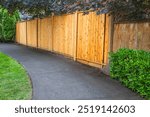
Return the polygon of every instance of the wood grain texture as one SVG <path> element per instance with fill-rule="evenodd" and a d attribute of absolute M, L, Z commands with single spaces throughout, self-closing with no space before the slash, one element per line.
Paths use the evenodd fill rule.
<path fill-rule="evenodd" d="M 59 53 L 72 57 L 73 57 L 73 49 L 74 49 L 72 45 L 74 38 L 74 24 L 75 16 L 74 14 L 72 15 L 67 15 L 59 16 L 55 16 L 53 19 L 53 51 Z"/>
<path fill-rule="evenodd" d="M 16 42 L 20 43 L 21 44 L 26 45 L 26 22 L 20 22 L 18 23 L 17 23 L 16 28 L 17 32 L 16 30 Z"/>
<path fill-rule="evenodd" d="M 46 18 L 38 20 L 38 48 L 46 50 L 52 50 L 52 18 Z"/>
<path fill-rule="evenodd" d="M 103 64 L 104 54 L 105 32 L 105 15 L 97 15 L 94 13 L 90 13 L 89 15 L 85 15 L 83 16 L 81 12 L 78 17 L 78 33 L 77 50 L 77 58 L 82 60 L 89 61 L 89 62 Z"/>
<path fill-rule="evenodd" d="M 75 15 L 74 19 L 75 18 L 73 23 L 72 21 L 73 25 L 73 31 L 74 29 L 73 37 L 74 41 L 73 39 L 73 46 L 72 44 L 73 48 L 73 58 L 75 62 L 77 59 L 77 46 L 78 36 L 77 38 L 78 32 L 78 11 L 77 13 L 76 11 Z"/>
<path fill-rule="evenodd" d="M 27 21 L 27 45 L 31 47 L 35 47 L 36 49 L 38 40 L 37 37 L 38 39 L 38 31 L 37 33 L 38 29 L 37 28 L 38 24 L 37 26 L 38 20 L 36 20 L 38 19 L 34 20 Z"/>
<path fill-rule="evenodd" d="M 20 43 L 20 31 L 19 27 L 20 23 L 18 22 L 16 25 L 16 40 L 14 40 L 18 43 Z"/>
<path fill-rule="evenodd" d="M 150 51 L 150 23 L 148 22 L 146 23 L 133 23 L 119 24 L 115 24 L 114 28 L 114 32 L 113 47 L 113 51 L 117 51 L 120 48 L 124 48 L 139 49 L 146 50 Z"/>
<path fill-rule="evenodd" d="M 112 33 L 110 29 L 112 25 L 111 26 L 111 22 L 110 18 L 112 18 L 108 15 L 106 15 L 105 18 L 105 35 L 104 48 L 104 58 L 103 62 L 104 64 L 108 64 L 109 62 L 109 58 L 108 60 L 109 56 L 109 51 L 110 53 L 109 47 L 110 49 L 109 45 L 111 37 L 110 38 L 111 33 Z"/>
<path fill-rule="evenodd" d="M 70 14 L 58 16 L 53 16 L 48 18 L 32 20 L 31 21 L 27 21 L 27 46 L 35 47 L 36 48 L 37 47 L 41 49 L 47 50 L 64 55 L 65 56 L 73 58 L 76 62 L 76 60 L 83 63 L 91 66 L 98 67 L 105 65 L 108 61 L 108 52 L 109 44 L 108 46 L 109 36 L 109 27 L 110 27 L 109 23 L 108 16 L 104 15 L 97 15 L 93 12 L 89 13 L 89 15 L 84 15 L 81 13 L 77 13 L 77 12 L 74 14 Z M 20 23 L 16 25 L 17 29 L 17 34 L 16 32 L 17 37 L 16 41 L 20 42 L 23 38 L 18 35 L 22 29 L 20 27 Z"/>

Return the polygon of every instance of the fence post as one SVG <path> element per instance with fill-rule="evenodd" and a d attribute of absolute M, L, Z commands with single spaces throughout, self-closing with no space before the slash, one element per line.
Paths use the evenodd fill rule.
<path fill-rule="evenodd" d="M 36 18 L 36 27 L 37 35 L 36 33 L 37 37 L 37 39 L 36 37 L 37 41 L 36 48 L 38 48 L 38 42 L 39 34 L 38 33 L 39 31 L 38 26 L 39 28 L 38 23 L 38 18 Z"/>
<path fill-rule="evenodd" d="M 27 22 L 29 21 L 25 21 L 26 23 L 26 47 L 28 44 L 28 35 Z"/>
<path fill-rule="evenodd" d="M 37 48 L 40 48 L 40 44 L 41 34 L 41 19 L 39 17 L 37 20 L 37 37 L 38 35 L 37 40 Z"/>
<path fill-rule="evenodd" d="M 51 45 L 51 49 L 52 53 L 54 49 L 53 46 L 54 48 L 53 41 L 54 43 L 53 39 L 54 41 L 54 36 L 53 32 L 54 28 L 54 14 L 52 14 L 52 34 Z"/>
<path fill-rule="evenodd" d="M 110 67 L 109 63 L 109 59 L 108 55 L 109 57 L 109 52 L 112 52 L 113 50 L 113 42 L 114 28 L 114 24 L 113 17 L 111 14 L 111 17 L 110 15 L 108 19 L 108 17 L 106 18 L 107 22 L 105 23 L 107 23 L 105 27 L 106 28 L 107 26 L 107 31 L 105 31 L 105 38 L 108 38 L 105 40 L 105 44 L 108 44 L 106 45 L 108 46 L 105 45 L 105 52 L 106 50 L 104 57 L 105 55 L 104 60 L 104 61 L 106 65 L 102 67 L 104 68 L 101 69 L 105 74 L 110 75 L 110 70 L 109 72 Z M 106 36 L 107 33 L 108 36 Z M 106 42 L 107 40 L 107 43 Z M 107 50 L 106 49 L 107 47 Z"/>
<path fill-rule="evenodd" d="M 114 36 L 113 32 L 114 34 L 114 29 L 113 16 L 109 16 L 108 14 L 105 14 L 105 24 L 104 39 L 104 51 L 103 62 L 104 64 L 108 64 L 109 59 L 108 61 L 109 56 L 108 58 L 109 55 L 109 52 L 112 52 L 113 50 L 113 34 Z"/>
<path fill-rule="evenodd" d="M 75 33 L 74 31 L 75 35 L 74 33 L 73 47 L 74 48 L 73 51 L 73 58 L 75 62 L 77 58 L 77 48 L 78 34 L 78 12 L 76 12 L 75 15 L 74 29 Z"/>
<path fill-rule="evenodd" d="M 113 50 L 113 43 L 114 29 L 114 17 L 111 15 L 109 19 L 110 24 L 109 25 L 109 50 L 107 51 L 112 52 Z"/>
<path fill-rule="evenodd" d="M 107 35 L 108 34 L 107 31 L 108 31 L 107 26 L 108 25 L 107 22 L 108 24 L 106 17 L 107 19 L 107 15 L 105 13 L 104 16 L 104 34 L 103 47 L 103 57 L 102 64 L 106 64 L 106 59 L 105 61 L 106 57 L 106 50 L 107 52 L 106 47 L 107 47 L 106 44 L 107 44 L 106 41 L 108 40 Z M 102 66 L 103 68 L 103 65 Z"/>
<path fill-rule="evenodd" d="M 15 41 L 16 43 L 20 43 L 20 25 L 18 21 L 16 24 L 16 32 Z"/>

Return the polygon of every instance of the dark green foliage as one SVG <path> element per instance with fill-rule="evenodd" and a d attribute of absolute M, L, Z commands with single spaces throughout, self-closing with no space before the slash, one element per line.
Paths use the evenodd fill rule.
<path fill-rule="evenodd" d="M 115 22 L 130 21 L 150 21 L 150 0 L 113 0 L 109 2 L 109 10 L 114 16 L 114 20 Z"/>
<path fill-rule="evenodd" d="M 17 11 L 12 14 L 9 14 L 8 11 L 0 6 L 0 42 L 10 42 L 14 40 L 15 36 L 15 31 L 16 23 L 19 19 L 19 13 Z"/>
<path fill-rule="evenodd" d="M 141 50 L 136 50 L 124 49 L 120 49 L 115 53 L 111 53 L 110 56 L 110 65 L 111 71 L 110 69 L 111 75 L 111 77 L 118 80 L 124 84 L 126 86 L 134 91 L 135 91 L 147 99 L 150 99 L 150 52 L 148 52 Z"/>
<path fill-rule="evenodd" d="M 0 0 L 0 4 L 1 4 L 8 9 L 10 13 L 11 13 L 16 10 L 19 9 L 20 12 L 29 14 L 33 16 L 33 18 L 36 17 L 45 17 L 53 14 L 57 15 L 67 13 L 72 13 L 76 11 L 84 11 L 84 14 L 88 14 L 88 11 L 94 11 L 98 14 L 106 13 L 113 14 L 116 22 L 126 21 L 145 20 L 150 20 L 150 0 Z"/>

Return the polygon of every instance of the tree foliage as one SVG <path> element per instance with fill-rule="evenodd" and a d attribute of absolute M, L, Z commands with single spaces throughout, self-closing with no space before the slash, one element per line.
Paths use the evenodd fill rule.
<path fill-rule="evenodd" d="M 14 10 L 19 9 L 19 11 L 23 13 L 27 13 L 35 17 L 45 17 L 53 14 L 57 15 L 67 13 L 72 13 L 76 11 L 82 11 L 85 13 L 83 14 L 88 14 L 89 11 L 95 11 L 98 13 L 96 14 L 106 13 L 113 14 L 115 18 L 115 21 L 121 21 L 126 20 L 124 21 L 137 20 L 149 20 L 150 18 L 150 0 L 0 0 L 1 4 L 4 6 L 11 12 L 16 11 Z"/>
<path fill-rule="evenodd" d="M 19 19 L 19 15 L 18 11 L 16 11 L 12 14 L 9 14 L 9 12 L 7 10 L 0 6 L 0 42 L 4 42 L 13 41 L 15 35 L 15 31 L 16 23 Z"/>

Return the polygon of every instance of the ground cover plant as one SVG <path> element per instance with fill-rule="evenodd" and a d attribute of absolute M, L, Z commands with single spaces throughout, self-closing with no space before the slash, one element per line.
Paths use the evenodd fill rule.
<path fill-rule="evenodd" d="M 0 52 L 0 100 L 22 100 L 31 99 L 32 90 L 31 87 L 31 83 L 29 77 L 26 72 L 25 70 L 18 62 L 11 58 Z"/>
<path fill-rule="evenodd" d="M 111 75 L 111 77 L 118 80 L 122 83 L 127 87 L 138 93 L 142 96 L 146 98 L 146 99 L 150 99 L 150 52 L 148 52 L 141 50 L 122 49 L 121 49 L 114 53 L 111 53 L 110 56 L 110 65 L 111 71 L 110 69 Z"/>

